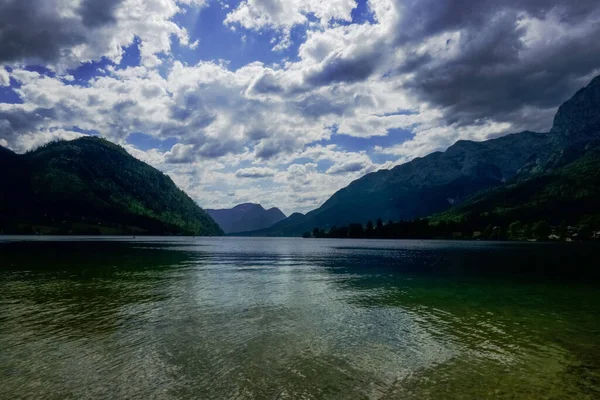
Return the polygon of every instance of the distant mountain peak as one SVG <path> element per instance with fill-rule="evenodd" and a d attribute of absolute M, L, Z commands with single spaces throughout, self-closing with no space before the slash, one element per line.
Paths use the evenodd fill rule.
<path fill-rule="evenodd" d="M 275 207 L 266 210 L 262 205 L 253 203 L 242 203 L 230 209 L 208 209 L 206 210 L 219 225 L 223 229 L 225 233 L 230 233 L 243 232 L 263 229 L 267 228 L 280 221 L 286 218 L 285 214 L 279 209 Z"/>
<path fill-rule="evenodd" d="M 262 205 L 254 203 L 243 203 L 233 207 L 233 209 L 242 210 L 257 209 L 264 210 L 264 208 Z"/>

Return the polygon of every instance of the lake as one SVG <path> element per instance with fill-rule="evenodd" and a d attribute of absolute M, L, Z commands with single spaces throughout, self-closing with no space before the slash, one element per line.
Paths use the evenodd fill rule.
<path fill-rule="evenodd" d="M 0 399 L 541 399 L 600 399 L 600 247 L 592 244 L 573 244 L 233 238 L 0 238 Z"/>

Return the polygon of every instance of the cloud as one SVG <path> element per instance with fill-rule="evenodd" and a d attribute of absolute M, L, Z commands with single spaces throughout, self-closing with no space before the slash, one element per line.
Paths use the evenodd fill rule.
<path fill-rule="evenodd" d="M 335 175 L 362 171 L 369 167 L 371 164 L 365 161 L 348 161 L 343 163 L 334 165 L 327 170 L 327 173 L 330 174 Z"/>
<path fill-rule="evenodd" d="M 306 82 L 311 85 L 320 86 L 328 85 L 332 83 L 345 82 L 350 83 L 364 80 L 370 77 L 379 65 L 383 55 L 380 49 L 373 49 L 360 54 L 354 54 L 347 56 L 337 53 L 330 54 L 317 68 L 309 71 L 305 78 Z"/>
<path fill-rule="evenodd" d="M 459 126 L 478 124 L 485 120 L 511 123 L 516 130 L 549 130 L 554 109 L 600 70 L 600 42 L 590 39 L 600 35 L 600 3 L 590 0 L 572 2 L 564 0 L 485 0 L 474 3 L 464 0 L 437 1 L 370 0 L 370 6 L 378 23 L 344 26 L 309 33 L 299 52 L 305 66 L 305 84 L 317 86 L 333 86 L 337 84 L 387 80 L 395 86 L 396 91 L 412 98 L 414 102 L 444 111 L 444 123 Z"/>
<path fill-rule="evenodd" d="M 235 176 L 239 178 L 244 178 L 257 179 L 275 176 L 275 172 L 271 169 L 267 168 L 258 168 L 255 167 L 251 168 L 247 168 L 236 171 Z"/>
<path fill-rule="evenodd" d="M 22 107 L 11 105 L 0 104 L 0 139 L 4 139 L 10 147 L 18 148 L 18 143 L 22 144 L 22 135 L 35 133 L 37 125 L 43 124 L 47 120 L 55 117 L 55 110 L 51 108 L 40 108 Z M 32 141 L 33 147 L 37 141 Z"/>
<path fill-rule="evenodd" d="M 432 9 L 423 15 L 441 23 L 421 32 L 418 40 L 430 39 L 430 49 L 420 53 L 410 46 L 407 56 L 411 61 L 419 57 L 422 61 L 400 65 L 398 73 L 411 75 L 403 85 L 404 89 L 412 91 L 420 100 L 444 109 L 447 122 L 465 125 L 484 119 L 512 123 L 515 130 L 549 130 L 554 109 L 579 88 L 600 67 L 600 43 L 589 38 L 600 35 L 600 5 L 596 2 L 569 3 L 565 2 L 524 2 L 521 7 L 515 2 L 506 1 L 493 3 L 478 2 L 476 7 L 477 14 L 468 19 L 463 15 L 446 14 L 440 10 Z M 442 26 L 455 31 L 439 32 Z"/>
<path fill-rule="evenodd" d="M 0 66 L 0 87 L 5 87 L 10 85 L 10 77 L 8 71 L 4 68 Z"/>
<path fill-rule="evenodd" d="M 48 66 L 60 69 L 77 67 L 80 63 L 100 59 L 104 57 L 116 62 L 120 62 L 123 52 L 123 47 L 132 44 L 136 36 L 140 41 L 143 61 L 149 65 L 157 62 L 156 54 L 170 51 L 172 35 L 177 36 L 182 44 L 187 45 L 189 41 L 187 31 L 173 23 L 171 19 L 182 10 L 181 5 L 200 6 L 204 4 L 204 0 L 111 0 L 99 1 L 93 0 L 73 1 L 51 0 L 2 0 L 0 4 L 0 63 L 28 63 L 45 62 Z"/>
<path fill-rule="evenodd" d="M 413 1 L 393 0 L 394 7 L 399 16 L 400 26 L 396 33 L 397 40 L 403 43 L 412 41 L 419 42 L 424 38 L 431 37 L 442 33 L 460 30 L 471 30 L 481 28 L 487 28 L 487 24 L 499 15 L 521 13 L 540 20 L 553 12 L 558 12 L 569 24 L 576 25 L 581 19 L 586 17 L 598 8 L 597 2 L 593 0 L 583 0 L 576 2 L 568 0 L 484 0 L 473 2 L 466 0 L 449 0 L 445 1 L 431 0 Z"/>
<path fill-rule="evenodd" d="M 83 24 L 88 27 L 95 27 L 117 23 L 117 19 L 115 15 L 115 11 L 122 2 L 124 0 L 104 0 L 101 2 L 94 0 L 83 0 L 79 8 L 80 15 L 81 15 Z"/>
<path fill-rule="evenodd" d="M 194 149 L 194 145 L 186 145 L 178 143 L 171 148 L 171 150 L 164 155 L 165 162 L 170 163 L 176 164 L 181 163 L 189 163 L 193 162 L 195 158 Z"/>
<path fill-rule="evenodd" d="M 233 26 L 238 25 L 249 30 L 260 30 L 266 28 L 273 29 L 279 33 L 274 39 L 275 45 L 273 50 L 278 51 L 288 48 L 291 44 L 291 28 L 297 25 L 307 24 L 309 14 L 317 19 L 321 25 L 327 26 L 331 20 L 351 21 L 351 13 L 357 3 L 353 0 L 331 0 L 327 1 L 315 0 L 243 0 L 237 8 L 228 13 L 224 22 L 227 25 Z"/>
<path fill-rule="evenodd" d="M 359 137 L 386 136 L 391 129 L 413 129 L 415 143 L 425 139 L 429 143 L 418 148 L 439 149 L 445 147 L 449 137 L 486 138 L 474 133 L 483 125 L 503 128 L 495 132 L 484 131 L 493 136 L 512 130 L 544 128 L 548 124 L 557 105 L 600 64 L 594 60 L 600 52 L 585 52 L 585 38 L 594 27 L 595 15 L 543 6 L 539 3 L 520 7 L 513 1 L 480 3 L 470 20 L 432 2 L 430 14 L 417 3 L 371 0 L 370 5 L 375 14 L 375 22 L 358 25 L 338 26 L 325 24 L 320 30 L 309 32 L 298 53 L 299 59 L 281 66 L 269 66 L 256 62 L 233 71 L 220 62 L 203 62 L 191 66 L 175 61 L 160 74 L 150 65 L 121 70 L 109 69 L 106 74 L 91 81 L 87 87 L 74 87 L 56 79 L 17 69 L 11 75 L 23 85 L 16 90 L 29 109 L 51 109 L 54 115 L 33 119 L 29 129 L 68 129 L 73 126 L 100 131 L 113 140 L 122 141 L 132 132 L 142 132 L 161 138 L 174 138 L 187 149 L 185 154 L 169 155 L 170 162 L 190 162 L 198 158 L 219 158 L 232 154 L 252 154 L 259 163 L 277 159 L 280 155 L 300 152 L 313 142 L 327 140 L 335 133 Z M 276 13 L 291 3 L 267 2 L 243 2 L 241 6 L 254 7 L 279 15 L 270 19 L 279 27 L 293 22 Z M 555 56 L 560 40 L 566 46 L 579 64 L 572 66 L 569 59 Z M 113 3 L 117 22 L 123 10 L 132 0 Z M 423 18 L 422 27 L 406 26 L 408 16 Z M 301 13 L 319 9 L 317 3 L 306 5 L 295 4 Z M 177 10 L 174 2 L 162 15 L 173 15 Z M 485 22 L 486 28 L 482 34 L 472 29 Z M 443 30 L 427 19 L 443 20 Z M 430 133 L 448 131 L 447 137 Z M 341 6 L 338 10 L 342 16 L 348 9 Z M 567 70 L 573 74 L 558 80 Z M 334 15 L 320 8 L 321 15 Z M 536 60 L 544 60 L 544 70 Z M 159 4 L 149 1 L 147 7 Z"/>
<path fill-rule="evenodd" d="M 331 0 L 326 2 L 318 0 L 244 0 L 238 6 L 228 14 L 225 20 L 225 24 L 238 24 L 247 29 L 260 29 L 265 27 L 269 27 L 275 29 L 290 28 L 298 24 L 305 24 L 308 20 L 307 15 L 312 15 L 323 24 L 327 25 L 332 19 L 350 21 L 351 19 L 351 12 L 356 6 L 355 0 Z"/>
<path fill-rule="evenodd" d="M 254 81 L 253 81 L 248 89 L 248 93 L 251 95 L 270 94 L 278 94 L 284 92 L 284 89 L 280 84 L 272 71 L 267 70 Z"/>
<path fill-rule="evenodd" d="M 15 152 L 21 153 L 27 150 L 34 149 L 54 140 L 72 140 L 84 136 L 84 135 L 78 132 L 71 131 L 67 130 L 57 129 L 56 130 L 39 132 L 32 134 L 28 133 L 20 134 L 13 140 L 11 142 L 11 147 Z M 4 139 L 0 139 L 0 141 L 6 142 L 8 144 Z"/>

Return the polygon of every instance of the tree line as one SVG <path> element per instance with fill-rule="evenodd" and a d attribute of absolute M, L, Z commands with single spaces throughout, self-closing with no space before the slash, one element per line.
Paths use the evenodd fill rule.
<path fill-rule="evenodd" d="M 357 238 L 371 239 L 468 239 L 491 240 L 583 240 L 598 239 L 600 235 L 596 230 L 600 228 L 600 219 L 596 216 L 587 218 L 572 226 L 565 221 L 552 227 L 545 219 L 535 222 L 507 221 L 502 224 L 495 224 L 489 223 L 482 225 L 468 219 L 460 221 L 433 221 L 427 218 L 408 221 L 389 222 L 385 223 L 379 218 L 375 223 L 368 221 L 366 225 L 355 223 L 340 227 L 334 226 L 327 230 L 320 228 L 314 228 L 312 232 L 303 233 L 304 238 Z"/>

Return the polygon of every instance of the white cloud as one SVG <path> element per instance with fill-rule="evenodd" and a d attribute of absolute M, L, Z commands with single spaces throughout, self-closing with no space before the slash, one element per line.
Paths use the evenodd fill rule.
<path fill-rule="evenodd" d="M 84 136 L 80 133 L 61 129 L 37 132 L 33 134 L 29 133 L 18 135 L 12 143 L 11 141 L 10 147 L 15 151 L 20 153 L 38 147 L 55 140 L 71 140 Z"/>
<path fill-rule="evenodd" d="M 9 74 L 7 70 L 1 66 L 0 67 L 0 87 L 3 86 L 9 86 L 10 84 L 10 79 Z"/>
<path fill-rule="evenodd" d="M 224 23 L 233 27 L 237 25 L 250 30 L 259 30 L 269 28 L 278 31 L 278 35 L 274 40 L 275 45 L 272 50 L 278 51 L 288 48 L 291 44 L 291 28 L 295 26 L 308 23 L 308 14 L 312 15 L 318 20 L 320 25 L 326 27 L 333 20 L 351 21 L 351 12 L 356 6 L 355 0 L 331 0 L 327 1 L 315 0 L 243 0 L 237 8 L 228 13 Z"/>
<path fill-rule="evenodd" d="M 229 13 L 225 20 L 225 24 L 232 24 L 236 23 L 247 29 L 252 29 L 257 30 L 266 27 L 277 29 L 281 29 L 293 27 L 294 25 L 307 23 L 307 14 L 313 14 L 322 24 L 326 25 L 333 19 L 351 21 L 351 12 L 356 6 L 355 0 L 331 0 L 327 1 L 315 0 L 243 0 L 237 8 Z"/>
<path fill-rule="evenodd" d="M 443 151 L 459 140 L 468 140 L 483 141 L 504 134 L 512 133 L 512 126 L 508 123 L 487 122 L 481 125 L 463 126 L 452 125 L 450 126 L 444 126 L 442 121 L 436 119 L 431 123 L 423 124 L 416 129 L 414 138 L 401 144 L 384 148 L 380 147 L 375 149 L 378 153 L 392 155 L 398 157 L 394 165 L 405 163 L 417 157 L 423 157 L 435 151 Z"/>
<path fill-rule="evenodd" d="M 247 168 L 236 171 L 235 175 L 239 178 L 244 178 L 257 179 L 271 177 L 275 176 L 275 171 L 269 168 L 251 167 L 253 168 Z"/>

